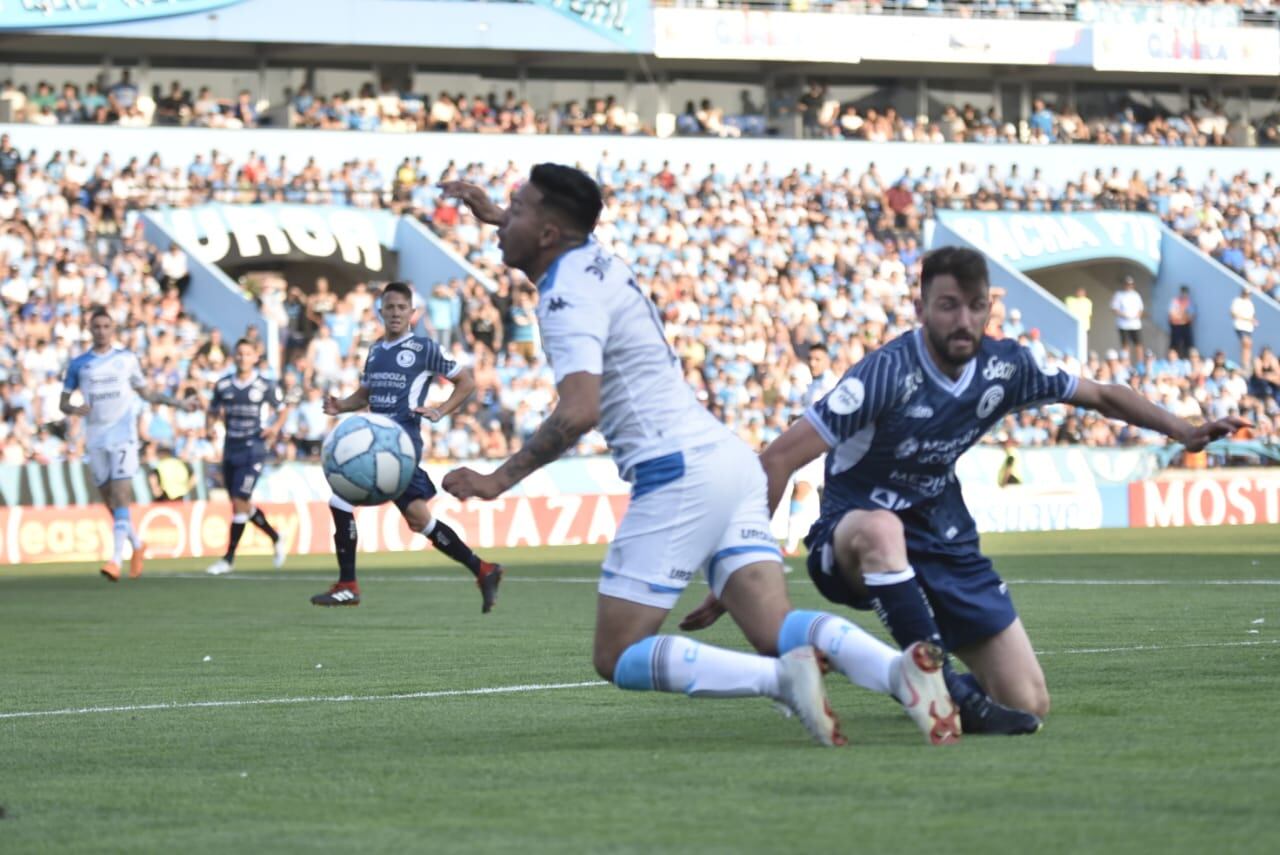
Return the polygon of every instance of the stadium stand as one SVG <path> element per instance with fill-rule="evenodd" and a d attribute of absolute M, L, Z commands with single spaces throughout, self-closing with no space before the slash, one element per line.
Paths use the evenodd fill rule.
<path fill-rule="evenodd" d="M 868 350 L 911 327 L 923 221 L 939 208 L 1027 210 L 1151 210 L 1265 293 L 1280 294 L 1280 192 L 1272 176 L 1213 176 L 1194 187 L 1177 173 L 1123 176 L 1114 170 L 1094 170 L 1059 188 L 1032 176 L 977 174 L 963 164 L 940 175 L 885 177 L 874 168 L 838 175 L 750 170 L 734 175 L 601 161 L 593 171 L 608 192 L 599 237 L 628 254 L 694 384 L 710 409 L 757 447 L 768 442 L 795 416 L 809 379 L 803 356 L 818 341 L 830 346 L 839 372 Z M 182 312 L 183 267 L 138 237 L 134 212 L 153 205 L 183 206 L 210 199 L 244 203 L 283 200 L 391 208 L 418 217 L 497 284 L 493 293 L 474 280 L 431 282 L 423 322 L 456 359 L 475 368 L 477 394 L 464 413 L 437 428 L 430 449 L 437 458 L 501 457 L 528 437 L 554 399 L 552 377 L 537 349 L 529 284 L 502 269 L 494 232 L 439 198 L 433 184 L 444 177 L 462 177 L 483 184 L 500 201 L 520 178 L 514 168 L 453 167 L 435 176 L 410 162 L 390 177 L 361 162 L 270 167 L 264 154 L 237 165 L 216 153 L 183 165 L 144 155 L 125 163 L 88 163 L 73 150 L 36 158 L 7 139 L 0 143 L 0 317 L 5 333 L 0 349 L 0 457 L 6 462 L 61 460 L 78 454 L 81 426 L 57 410 L 61 371 L 86 340 L 84 320 L 91 305 L 107 305 L 129 335 L 151 380 L 171 393 L 208 396 L 214 380 L 227 370 L 229 344 Z M 283 460 L 313 455 L 329 426 L 319 407 L 323 388 L 351 391 L 376 330 L 373 292 L 363 283 L 342 296 L 314 290 L 309 294 L 269 274 L 250 283 L 264 312 L 284 326 L 281 380 L 294 411 L 277 452 Z M 1003 307 L 988 333 L 1021 339 L 1051 362 L 1097 379 L 1124 382 L 1182 415 L 1216 417 L 1236 411 L 1255 421 L 1259 438 L 1275 438 L 1280 422 L 1274 355 L 1259 353 L 1256 363 L 1236 353 L 1148 353 L 1134 365 L 1127 352 L 1092 353 L 1083 366 L 1047 351 L 1013 306 Z M 1156 438 L 1057 407 L 1013 419 L 988 441 L 1045 444 L 1136 445 Z M 215 459 L 218 441 L 208 436 L 203 413 L 183 414 L 158 406 L 145 417 L 147 439 L 191 461 Z M 579 451 L 600 452 L 600 438 L 589 434 Z"/>

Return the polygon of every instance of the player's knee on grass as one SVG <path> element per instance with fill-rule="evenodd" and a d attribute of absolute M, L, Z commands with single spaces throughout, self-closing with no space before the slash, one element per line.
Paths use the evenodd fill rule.
<path fill-rule="evenodd" d="M 1051 706 L 1050 695 L 1042 675 L 1016 680 L 1004 685 L 994 685 L 987 688 L 988 694 L 999 703 L 1035 714 L 1043 719 L 1047 717 Z"/>

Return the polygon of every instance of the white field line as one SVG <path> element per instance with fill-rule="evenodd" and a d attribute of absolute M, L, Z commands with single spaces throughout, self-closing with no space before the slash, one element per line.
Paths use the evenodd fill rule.
<path fill-rule="evenodd" d="M 0 712 L 0 720 L 152 711 L 336 703 L 359 703 L 525 693 L 585 688 L 594 688 L 611 685 L 603 680 L 567 683 L 531 684 L 456 690 L 444 690 L 378 695 L 303 696 L 299 697 L 210 701 L 174 702 L 25 711 Z M 1280 644 L 1280 639 L 1251 641 L 1217 642 L 1164 645 L 1142 645 L 1108 648 L 1072 648 L 1055 651 L 1037 651 L 1042 656 L 1144 652 L 1200 648 L 1256 647 Z"/>
<path fill-rule="evenodd" d="M 1010 585 L 1107 586 L 1280 586 L 1280 579 L 1177 580 L 1069 579 L 1007 579 Z M 156 573 L 147 575 L 155 578 L 230 581 L 288 581 L 333 582 L 333 575 L 282 573 L 274 574 L 268 571 L 212 577 L 203 573 Z M 462 573 L 451 575 L 387 575 L 369 574 L 360 576 L 361 581 L 370 582 L 459 583 L 473 584 L 475 579 Z M 509 574 L 504 576 L 503 583 L 597 584 L 597 576 L 582 577 L 522 576 Z M 789 583 L 807 585 L 811 584 L 805 574 L 790 577 Z"/>
<path fill-rule="evenodd" d="M 458 690 L 446 690 L 378 695 L 303 696 L 299 697 L 213 701 L 174 702 L 133 705 L 101 706 L 52 710 L 5 712 L 0 713 L 0 719 L 80 715 L 107 713 L 258 706 L 391 701 L 522 693 L 603 686 L 608 684 L 601 680 L 569 683 L 533 684 Z"/>

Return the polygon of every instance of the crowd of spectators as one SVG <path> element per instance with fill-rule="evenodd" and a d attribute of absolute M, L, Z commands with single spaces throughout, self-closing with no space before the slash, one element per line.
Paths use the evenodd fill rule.
<path fill-rule="evenodd" d="M 7 82 L 0 86 L 0 97 L 14 121 L 45 125 L 89 123 L 137 127 L 172 126 L 247 128 L 267 126 L 391 132 L 463 132 L 493 134 L 552 134 L 653 135 L 660 124 L 655 119 L 644 120 L 612 95 L 550 104 L 540 111 L 512 91 L 471 94 L 443 91 L 431 96 L 402 91 L 387 81 L 329 95 L 315 94 L 307 87 L 287 91 L 276 105 L 243 89 L 231 97 L 214 95 L 206 86 L 194 93 L 174 80 L 166 91 L 158 84 L 145 94 L 125 70 L 118 81 L 110 85 L 39 82 L 33 89 Z M 1107 114 L 1084 117 L 1074 106 L 1035 99 L 1026 117 L 1002 117 L 994 107 L 984 110 L 969 104 L 939 106 L 933 115 L 905 116 L 892 105 L 842 102 L 823 81 L 811 81 L 805 89 L 780 93 L 767 110 L 744 89 L 733 111 L 706 98 L 688 102 L 674 118 L 673 133 L 690 136 L 743 137 L 798 134 L 817 139 L 944 143 L 1157 145 L 1182 147 L 1280 145 L 1280 111 L 1252 123 L 1228 117 L 1221 106 L 1204 96 L 1180 112 L 1129 102 Z"/>
<path fill-rule="evenodd" d="M 1280 191 L 1273 176 L 1210 176 L 1195 186 L 1180 173 L 1124 177 L 1091 172 L 1059 188 L 1038 176 L 982 174 L 964 163 L 945 172 L 886 177 L 875 166 L 828 175 L 807 167 L 776 171 L 764 164 L 731 176 L 718 171 L 624 163 L 604 156 L 592 168 L 607 199 L 596 237 L 631 262 L 640 286 L 653 298 L 689 381 L 713 413 L 759 447 L 795 419 L 810 378 L 805 356 L 819 342 L 831 351 L 836 373 L 915 323 L 911 303 L 921 255 L 920 223 L 936 208 L 1075 210 L 1105 207 L 1155 211 L 1264 291 L 1279 291 Z M 358 188 L 340 201 L 385 206 L 420 218 L 494 283 L 493 291 L 476 279 L 428 283 L 419 322 L 456 360 L 474 369 L 478 392 L 465 410 L 431 429 L 427 447 L 434 458 L 503 457 L 528 437 L 554 401 L 553 378 L 540 353 L 534 316 L 535 292 L 519 274 L 502 269 L 494 230 L 438 195 L 433 184 L 449 177 L 476 181 L 501 203 L 523 175 L 514 167 L 449 166 L 434 171 L 408 160 L 389 177 L 367 163 L 326 170 L 311 162 L 267 168 L 265 156 L 235 166 L 215 153 L 189 164 L 99 162 L 90 167 L 72 153 L 23 154 L 5 136 L 0 147 L 0 462 L 71 459 L 79 453 L 83 426 L 57 408 L 64 366 L 87 342 L 85 318 L 93 305 L 106 305 L 122 329 L 122 343 L 140 353 L 149 382 L 171 393 L 208 398 L 213 382 L 228 370 L 232 342 L 204 329 L 183 310 L 181 252 L 143 242 L 131 212 L 162 197 L 171 205 L 217 196 L 220 176 L 237 176 L 233 188 L 248 202 L 288 197 L 286 190 L 302 182 L 301 202 L 327 173 L 348 176 Z M 283 460 L 314 455 L 330 424 L 321 410 L 324 391 L 354 390 L 365 353 L 378 334 L 376 283 L 361 283 L 340 294 L 323 281 L 298 283 L 267 272 L 243 284 L 284 332 L 279 377 L 292 410 L 277 452 Z M 1258 437 L 1274 442 L 1280 425 L 1280 369 L 1274 354 L 1102 352 L 1080 364 L 1046 350 L 1037 330 L 1023 328 L 1017 309 L 998 302 L 988 334 L 1017 338 L 1047 361 L 1097 379 L 1124 382 L 1182 415 L 1195 418 L 1238 412 L 1255 422 Z M 1020 415 L 992 435 L 1027 445 L 1073 442 L 1104 446 L 1152 443 L 1156 437 L 1059 406 Z M 162 406 L 147 409 L 141 424 L 146 440 L 189 461 L 217 459 L 220 436 L 201 411 L 186 414 Z M 599 452 L 604 444 L 594 432 L 583 439 L 580 452 Z"/>

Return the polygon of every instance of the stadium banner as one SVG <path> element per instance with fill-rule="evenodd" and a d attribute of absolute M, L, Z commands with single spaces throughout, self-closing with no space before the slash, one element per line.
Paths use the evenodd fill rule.
<path fill-rule="evenodd" d="M 1102 71 L 1231 74 L 1255 76 L 1272 76 L 1280 74 L 1280 31 L 1273 27 L 1204 28 L 1157 25 L 1132 26 L 1112 24 L 1093 25 L 1093 68 Z"/>
<path fill-rule="evenodd" d="M 148 212 L 180 246 L 205 262 L 232 269 L 261 262 L 320 262 L 357 268 L 377 278 L 393 278 L 396 267 L 394 250 L 396 217 L 388 211 L 321 205 L 274 203 L 255 205 L 233 205 L 213 203 L 182 209 L 164 209 Z"/>
<path fill-rule="evenodd" d="M 11 30 L 75 27 L 141 21 L 160 18 L 206 13 L 243 2 L 243 0 L 166 0 L 162 2 L 140 2 L 136 0 L 97 0 L 91 3 L 84 0 L 21 0 L 17 2 L 0 3 L 0 31 Z"/>
<path fill-rule="evenodd" d="M 513 496 L 491 501 L 459 501 L 442 493 L 432 504 L 433 515 L 451 526 L 476 549 L 525 546 L 603 544 L 613 538 L 629 497 L 609 495 Z M 112 546 L 112 521 L 107 511 L 70 513 L 65 507 L 0 507 L 0 563 L 9 568 L 52 562 L 99 562 L 109 557 Z M 218 557 L 225 551 L 231 514 L 229 502 L 194 501 L 134 505 L 131 510 L 135 528 L 146 547 L 149 560 Z M 332 523 L 328 501 L 302 501 L 287 503 L 258 502 L 284 540 L 288 553 L 295 555 L 333 554 Z M 428 548 L 426 537 L 410 531 L 394 504 L 356 509 L 361 552 L 410 551 Z M 238 554 L 270 556 L 272 543 L 255 527 L 247 527 Z"/>
<path fill-rule="evenodd" d="M 940 222 L 972 244 L 1003 260 L 1018 271 L 1029 271 L 1081 262 L 1109 259 L 1122 259 L 1140 265 L 1154 275 L 1160 269 L 1162 236 L 1159 218 L 1151 214 L 1116 212 L 1088 213 L 1023 213 L 938 211 L 937 216 Z"/>
<path fill-rule="evenodd" d="M 573 20 L 585 28 L 614 42 L 628 51 L 636 53 L 648 53 L 652 38 L 651 4 L 646 0 L 530 0 L 536 5 L 547 7 Z"/>
<path fill-rule="evenodd" d="M 856 28 L 850 26 L 850 20 L 860 17 L 841 15 L 823 16 L 820 26 L 815 26 L 814 16 L 806 13 L 680 8 L 661 7 L 653 9 L 654 53 L 658 58 L 674 58 L 816 62 L 855 64 L 860 61 Z"/>
<path fill-rule="evenodd" d="M 965 500 L 980 533 L 1086 530 L 1126 527 L 1128 514 L 1126 488 L 1122 486 L 1095 487 L 1084 485 L 1070 485 L 1058 487 L 967 485 L 962 486 Z"/>
<path fill-rule="evenodd" d="M 838 14 L 821 17 L 820 26 L 812 13 L 800 12 L 655 7 L 654 12 L 654 55 L 663 58 L 824 62 L 852 64 L 865 60 L 900 62 L 975 63 L 1090 66 L 1092 59 L 1088 27 L 1077 22 L 980 20 Z"/>
<path fill-rule="evenodd" d="M 1242 20 L 1240 9 L 1236 6 L 1224 5 L 1209 6 L 1178 2 L 1157 3 L 1145 2 L 1116 2 L 1112 0 L 1079 0 L 1076 4 L 1076 19 L 1086 23 L 1130 26 L 1143 25 L 1160 25 L 1187 28 L 1229 28 L 1241 26 Z"/>
<path fill-rule="evenodd" d="M 1204 473 L 1136 482 L 1129 485 L 1129 526 L 1135 528 L 1266 524 L 1274 525 L 1280 522 L 1280 472 L 1273 470 L 1244 469 Z"/>

